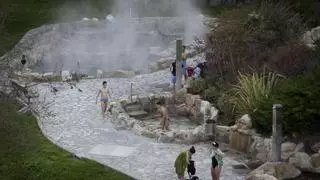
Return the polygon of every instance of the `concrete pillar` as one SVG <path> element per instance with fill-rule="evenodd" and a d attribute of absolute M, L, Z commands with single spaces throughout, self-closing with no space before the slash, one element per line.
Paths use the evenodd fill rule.
<path fill-rule="evenodd" d="M 272 143 L 271 162 L 277 162 L 281 161 L 281 150 L 282 134 L 282 130 L 283 112 L 283 106 L 280 104 L 274 104 L 273 107 L 273 122 Z"/>
<path fill-rule="evenodd" d="M 182 73 L 181 75 L 182 67 L 181 69 L 182 63 L 182 40 L 180 39 L 179 38 L 176 42 L 176 78 L 175 91 L 177 91 L 181 89 L 182 87 Z"/>

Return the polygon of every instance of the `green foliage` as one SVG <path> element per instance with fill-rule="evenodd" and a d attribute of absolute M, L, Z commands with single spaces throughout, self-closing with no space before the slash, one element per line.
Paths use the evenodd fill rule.
<path fill-rule="evenodd" d="M 317 0 L 283 0 L 286 2 L 290 5 L 291 5 L 294 11 L 300 14 L 310 27 L 314 27 L 320 24 L 319 19 L 320 18 L 318 12 L 319 14 L 319 4 L 317 4 Z"/>
<path fill-rule="evenodd" d="M 234 108 L 233 106 L 232 99 L 230 99 L 230 94 L 229 96 L 228 92 L 221 92 L 221 93 L 217 101 L 217 106 L 222 113 L 221 115 L 223 115 L 222 118 L 224 122 L 222 123 L 234 123 L 236 116 L 234 112 Z M 226 125 L 230 125 L 232 124 L 228 124 Z"/>
<path fill-rule="evenodd" d="M 271 128 L 272 120 L 272 104 L 284 104 L 284 129 L 286 133 L 290 133 L 311 134 L 320 130 L 318 128 L 320 125 L 320 113 L 319 109 L 320 105 L 320 102 L 318 97 L 320 93 L 320 83 L 319 81 L 320 73 L 316 71 L 306 75 L 293 78 L 287 79 L 282 80 L 276 92 L 274 92 L 273 96 L 265 101 L 261 101 L 258 105 L 256 110 L 251 115 L 253 120 L 253 124 L 256 129 L 261 133 L 270 134 L 272 130 Z"/>
<path fill-rule="evenodd" d="M 219 90 L 214 86 L 210 86 L 210 87 L 206 89 L 203 93 L 202 98 L 205 100 L 209 101 L 211 103 L 216 103 L 218 98 L 220 94 Z"/>
<path fill-rule="evenodd" d="M 261 72 L 265 66 L 272 67 L 274 62 L 270 61 L 274 51 L 277 47 L 292 43 L 301 37 L 305 27 L 299 15 L 294 12 L 291 8 L 282 3 L 274 3 L 264 2 L 257 8 L 253 6 L 249 11 L 245 8 L 241 9 L 241 8 L 228 11 L 222 15 L 218 22 L 217 27 L 212 29 L 212 30 L 207 37 L 208 46 L 206 56 L 208 66 L 212 75 L 221 77 L 227 81 L 225 82 L 235 82 L 238 75 L 238 72 L 245 73 Z M 282 74 L 281 70 L 279 73 Z"/>
<path fill-rule="evenodd" d="M 198 79 L 191 80 L 188 88 L 188 93 L 195 94 L 200 94 L 204 92 L 207 87 L 208 87 L 206 82 L 205 80 L 201 78 L 196 78 Z"/>
<path fill-rule="evenodd" d="M 233 105 L 234 112 L 239 115 L 249 114 L 255 111 L 258 104 L 263 101 L 269 98 L 272 94 L 276 87 L 277 87 L 280 76 L 278 74 L 269 72 L 270 73 L 260 73 L 262 74 L 254 73 L 251 75 L 245 75 L 240 73 L 238 79 L 238 83 L 231 89 L 229 93 L 231 102 Z"/>
<path fill-rule="evenodd" d="M 273 47 L 276 45 L 280 45 L 293 39 L 298 39 L 304 31 L 304 25 L 301 18 L 299 14 L 295 13 L 293 9 L 289 6 L 281 1 L 277 3 L 271 3 L 268 1 L 261 4 L 257 14 L 257 18 L 249 18 L 246 25 L 247 29 L 247 33 L 248 40 L 253 42 L 260 43 L 268 47 Z"/>
<path fill-rule="evenodd" d="M 38 127 L 37 120 L 30 114 L 25 114 L 25 115 L 17 113 L 18 107 L 9 99 L 1 97 L 2 98 L 0 102 L 0 145 L 0 179 L 17 179 L 48 180 L 83 179 L 95 179 L 99 180 L 108 179 L 122 180 L 133 179 L 116 171 L 90 160 L 82 159 L 81 160 L 74 157 L 69 153 L 57 147 L 46 139 Z"/>
<path fill-rule="evenodd" d="M 304 45 L 299 42 L 290 42 L 290 43 L 277 47 L 272 53 L 269 60 L 270 68 L 277 72 L 279 72 L 287 77 L 300 75 L 307 71 L 315 65 L 313 62 L 315 59 L 312 58 L 312 50 L 308 47 Z"/>
<path fill-rule="evenodd" d="M 4 24 L 4 28 L 2 31 L 0 22 L 0 56 L 11 49 L 22 37 L 25 33 L 31 29 L 38 27 L 44 24 L 48 24 L 52 23 L 70 21 L 75 21 L 79 20 L 84 17 L 93 17 L 104 18 L 107 13 L 110 12 L 113 0 L 40 0 L 1 0 L 0 7 L 0 12 L 5 10 L 8 15 L 8 17 Z"/>

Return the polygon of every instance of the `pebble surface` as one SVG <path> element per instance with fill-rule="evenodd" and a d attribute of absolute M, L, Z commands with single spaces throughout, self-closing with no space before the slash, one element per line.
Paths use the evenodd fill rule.
<path fill-rule="evenodd" d="M 177 179 L 174 168 L 174 161 L 176 157 L 180 152 L 189 148 L 189 145 L 171 144 L 157 143 L 155 139 L 150 139 L 137 135 L 130 131 L 124 130 L 116 130 L 110 122 L 102 118 L 99 104 L 95 104 L 95 99 L 98 88 L 100 88 L 103 80 L 84 80 L 76 85 L 84 92 L 79 92 L 74 88 L 72 89 L 65 84 L 55 85 L 60 91 L 55 95 L 49 91 L 48 84 L 41 84 L 34 88 L 40 93 L 39 99 L 51 104 L 47 110 L 51 115 L 44 113 L 39 114 L 38 121 L 41 129 L 45 135 L 54 143 L 78 156 L 91 159 L 118 170 L 140 180 L 172 180 Z M 111 91 L 111 101 L 115 101 L 128 98 L 130 93 L 130 83 L 134 82 L 134 93 L 139 94 L 150 93 L 155 90 L 155 85 L 167 83 L 170 81 L 170 72 L 167 70 L 149 74 L 141 75 L 130 79 L 124 78 L 113 78 L 107 79 L 109 87 Z M 194 144 L 197 153 L 192 157 L 195 161 L 198 176 L 203 180 L 211 180 L 210 167 L 211 162 L 209 153 L 210 145 L 204 143 Z M 236 170 L 231 167 L 234 165 L 242 164 L 243 160 L 240 156 L 227 151 L 227 155 L 224 159 L 224 163 L 221 180 L 243 180 L 248 170 Z"/>

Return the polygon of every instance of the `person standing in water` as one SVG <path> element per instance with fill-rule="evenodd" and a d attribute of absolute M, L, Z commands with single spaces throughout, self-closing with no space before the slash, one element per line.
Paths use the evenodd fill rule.
<path fill-rule="evenodd" d="M 217 142 L 213 142 L 212 144 L 213 148 L 212 146 L 211 158 L 212 162 L 211 172 L 212 180 L 220 180 L 220 175 L 223 164 L 223 160 L 222 160 L 225 155 L 224 154 L 219 148 L 219 144 Z"/>
<path fill-rule="evenodd" d="M 163 106 L 163 103 L 159 102 L 156 104 L 158 112 L 161 114 L 161 119 L 160 121 L 161 129 L 167 131 L 169 130 L 169 117 L 167 108 Z"/>
<path fill-rule="evenodd" d="M 104 86 L 100 89 L 99 89 L 96 99 L 96 104 L 97 104 L 99 96 L 102 96 L 100 97 L 101 105 L 102 113 L 104 118 L 106 117 L 107 113 L 108 101 L 110 97 L 110 94 L 108 89 L 107 88 L 107 82 L 105 81 L 103 81 L 102 85 Z"/>
<path fill-rule="evenodd" d="M 193 154 L 195 154 L 196 151 L 193 145 L 189 150 L 181 152 L 176 159 L 175 162 L 174 167 L 175 165 L 175 170 L 179 180 L 183 180 L 185 179 L 184 176 L 187 166 L 189 165 Z"/>

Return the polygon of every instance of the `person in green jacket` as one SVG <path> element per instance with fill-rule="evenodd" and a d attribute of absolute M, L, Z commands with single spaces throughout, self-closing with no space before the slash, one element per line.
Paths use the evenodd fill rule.
<path fill-rule="evenodd" d="M 190 162 L 192 155 L 196 153 L 194 146 L 192 146 L 189 150 L 181 152 L 178 156 L 175 161 L 175 170 L 179 180 L 184 180 L 184 177 L 185 171 L 187 167 Z"/>

